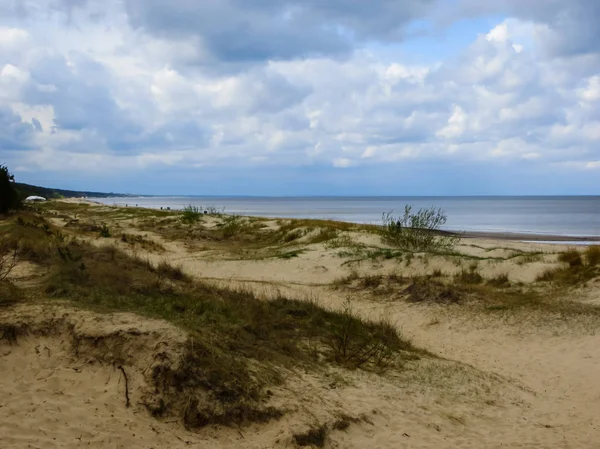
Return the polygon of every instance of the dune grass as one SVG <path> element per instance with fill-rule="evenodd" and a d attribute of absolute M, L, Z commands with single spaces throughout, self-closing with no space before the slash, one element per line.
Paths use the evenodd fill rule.
<path fill-rule="evenodd" d="M 416 354 L 426 354 L 401 337 L 390 323 L 364 320 L 353 314 L 350 308 L 337 312 L 325 309 L 313 303 L 280 296 L 267 300 L 250 291 L 217 286 L 191 278 L 182 269 L 165 261 L 155 264 L 146 259 L 130 255 L 111 245 L 94 246 L 86 241 L 63 234 L 37 214 L 23 214 L 8 223 L 3 241 L 26 249 L 29 260 L 47 267 L 48 273 L 32 295 L 67 300 L 75 305 L 105 312 L 126 311 L 166 320 L 186 329 L 190 337 L 183 365 L 176 370 L 164 370 L 155 374 L 157 385 L 178 385 L 191 396 L 182 404 L 180 392 L 147 404 L 150 411 L 159 417 L 177 403 L 187 426 L 196 427 L 211 424 L 239 424 L 250 421 L 261 421 L 278 417 L 282 412 L 265 406 L 268 399 L 267 387 L 283 382 L 282 371 L 300 366 L 317 370 L 324 363 L 338 364 L 350 369 L 384 370 Z M 192 394 L 198 387 L 212 399 L 211 405 Z"/>
<path fill-rule="evenodd" d="M 558 255 L 558 260 L 563 265 L 556 268 L 548 269 L 538 276 L 537 280 L 541 282 L 551 282 L 557 285 L 569 286 L 582 285 L 591 280 L 600 276 L 600 246 L 590 246 L 582 253 L 575 249 L 570 249 Z"/>

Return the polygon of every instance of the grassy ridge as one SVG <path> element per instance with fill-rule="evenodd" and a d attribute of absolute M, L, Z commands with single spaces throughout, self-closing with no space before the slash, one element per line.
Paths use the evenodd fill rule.
<path fill-rule="evenodd" d="M 195 427 L 211 424 L 225 424 L 267 420 L 279 416 L 281 412 L 267 407 L 267 387 L 282 382 L 281 371 L 299 366 L 317 368 L 324 363 L 337 364 L 350 369 L 360 368 L 379 371 L 425 354 L 400 336 L 391 323 L 366 321 L 355 316 L 349 307 L 341 312 L 330 311 L 310 302 L 300 301 L 281 296 L 268 301 L 249 291 L 220 287 L 192 279 L 179 268 L 164 262 L 155 265 L 145 259 L 128 255 L 114 246 L 106 245 L 95 246 L 67 235 L 36 214 L 22 213 L 1 224 L 4 230 L 0 248 L 18 248 L 27 260 L 47 267 L 48 273 L 30 295 L 68 300 L 77 305 L 108 312 L 127 311 L 167 320 L 189 331 L 190 341 L 182 365 L 176 369 L 163 369 L 153 374 L 157 387 L 157 397 L 146 404 L 153 414 L 159 416 L 178 409 L 188 426 Z"/>

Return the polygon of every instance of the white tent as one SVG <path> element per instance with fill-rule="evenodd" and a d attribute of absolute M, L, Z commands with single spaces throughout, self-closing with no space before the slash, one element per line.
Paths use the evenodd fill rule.
<path fill-rule="evenodd" d="M 30 196 L 26 198 L 25 201 L 37 202 L 46 201 L 46 199 L 42 197 L 38 196 Z"/>

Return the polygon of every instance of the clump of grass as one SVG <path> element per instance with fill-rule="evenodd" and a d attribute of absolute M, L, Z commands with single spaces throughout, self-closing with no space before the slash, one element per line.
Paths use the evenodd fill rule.
<path fill-rule="evenodd" d="M 0 341 L 6 340 L 10 345 L 16 344 L 19 337 L 27 333 L 27 329 L 26 327 L 14 324 L 0 323 Z"/>
<path fill-rule="evenodd" d="M 585 255 L 588 266 L 595 266 L 599 264 L 600 264 L 600 246 L 598 245 L 594 245 L 588 247 L 585 252 Z"/>
<path fill-rule="evenodd" d="M 111 237 L 111 234 L 109 229 L 107 225 L 105 224 L 103 224 L 100 229 L 99 232 L 100 237 L 107 238 Z"/>
<path fill-rule="evenodd" d="M 195 223 L 200 221 L 203 215 L 202 210 L 197 206 L 189 205 L 184 207 L 183 211 L 181 215 L 181 220 L 185 223 L 190 223 L 188 224 Z"/>
<path fill-rule="evenodd" d="M 447 222 L 447 216 L 443 210 L 432 207 L 428 209 L 423 209 L 413 212 L 412 206 L 406 204 L 403 216 L 394 216 L 392 212 L 384 213 L 382 217 L 383 227 L 381 233 L 383 240 L 390 244 L 407 250 L 420 252 L 425 251 L 446 251 L 450 250 L 459 242 L 460 238 L 453 234 L 443 232 L 439 229 Z"/>
<path fill-rule="evenodd" d="M 177 281 L 190 281 L 190 277 L 184 273 L 182 268 L 180 265 L 176 266 L 170 264 L 166 261 L 162 260 L 156 267 L 156 272 L 159 277 Z"/>
<path fill-rule="evenodd" d="M 457 303 L 461 301 L 463 295 L 461 290 L 451 285 L 447 285 L 441 282 L 429 279 L 417 278 L 403 291 L 407 296 L 407 300 L 411 302 L 421 303 L 425 302 L 442 303 Z"/>
<path fill-rule="evenodd" d="M 65 236 L 57 228 L 46 221 L 43 217 L 27 212 L 22 212 L 13 220 L 8 222 L 2 236 L 2 245 L 14 248 L 18 247 L 20 252 L 20 259 L 38 263 L 44 265 L 51 265 L 53 258 L 57 252 L 57 248 L 67 240 Z"/>
<path fill-rule="evenodd" d="M 287 260 L 298 257 L 298 256 L 304 252 L 304 250 L 292 250 L 294 251 L 289 251 L 284 253 L 278 254 L 274 257 L 281 259 Z"/>
<path fill-rule="evenodd" d="M 23 291 L 8 280 L 0 280 L 0 307 L 10 306 L 24 299 Z"/>
<path fill-rule="evenodd" d="M 585 261 L 579 251 L 572 249 L 558 255 L 558 260 L 567 266 L 565 266 L 546 270 L 536 278 L 537 281 L 548 282 L 554 282 L 559 284 L 572 285 L 583 283 L 600 275 L 595 258 L 596 256 L 596 250 L 591 250 L 591 257 L 588 249 L 585 254 Z"/>
<path fill-rule="evenodd" d="M 354 270 L 352 270 L 349 274 L 343 277 L 335 279 L 333 283 L 336 286 L 341 286 L 348 285 L 357 280 L 360 278 L 358 271 Z"/>
<path fill-rule="evenodd" d="M 510 286 L 510 281 L 508 277 L 508 274 L 504 273 L 502 273 L 493 278 L 487 280 L 486 283 L 488 285 L 499 288 L 502 288 Z"/>
<path fill-rule="evenodd" d="M 560 262 L 567 263 L 571 268 L 580 267 L 583 265 L 583 260 L 581 256 L 580 252 L 575 249 L 571 249 L 559 254 L 558 259 Z"/>
<path fill-rule="evenodd" d="M 388 282 L 393 283 L 401 283 L 403 284 L 407 282 L 407 278 L 402 275 L 401 275 L 396 272 L 392 272 L 388 274 L 387 278 Z"/>
<path fill-rule="evenodd" d="M 466 284 L 479 284 L 483 282 L 483 278 L 480 273 L 475 270 L 470 270 L 472 269 L 467 270 L 463 269 L 461 272 L 456 275 L 455 278 L 458 282 Z"/>
<path fill-rule="evenodd" d="M 336 362 L 353 369 L 370 366 L 379 370 L 384 370 L 392 364 L 397 354 L 392 345 L 388 344 L 388 340 L 395 341 L 398 335 L 390 323 L 382 321 L 373 326 L 365 326 L 365 323 L 353 314 L 350 301 L 346 300 L 340 321 L 332 329 L 332 334 L 329 340 L 329 345 L 333 352 L 333 356 Z M 412 350 L 411 344 L 406 344 L 405 350 Z"/>
<path fill-rule="evenodd" d="M 296 230 L 290 232 L 285 235 L 283 239 L 284 242 L 287 243 L 291 242 L 300 238 L 305 234 L 300 229 L 296 229 Z"/>
<path fill-rule="evenodd" d="M 164 252 L 165 248 L 161 244 L 150 239 L 145 236 L 132 234 L 122 233 L 121 236 L 121 240 L 122 242 L 134 247 L 138 246 L 148 251 L 159 252 Z"/>
<path fill-rule="evenodd" d="M 204 208 L 205 212 L 206 210 L 207 215 L 215 216 L 219 216 L 224 214 L 225 213 L 225 209 L 224 207 L 220 208 L 215 207 L 217 206 L 209 205 Z"/>
<path fill-rule="evenodd" d="M 11 273 L 17 266 L 23 257 L 22 251 L 17 242 L 11 241 L 5 241 L 3 238 L 0 242 L 0 282 L 5 281 Z"/>
<path fill-rule="evenodd" d="M 475 262 L 470 264 L 468 270 L 462 269 L 461 272 L 456 275 L 455 278 L 456 281 L 465 284 L 479 284 L 483 282 L 483 278 L 478 271 L 478 266 L 477 262 Z"/>
<path fill-rule="evenodd" d="M 519 265 L 523 265 L 531 263 L 539 262 L 543 260 L 543 253 L 530 253 L 522 254 L 520 252 L 513 256 L 517 258 L 517 259 L 516 263 Z"/>
<path fill-rule="evenodd" d="M 331 428 L 335 430 L 343 431 L 349 428 L 351 424 L 357 423 L 362 420 L 359 418 L 353 417 L 344 413 L 339 415 L 337 420 L 332 423 Z"/>
<path fill-rule="evenodd" d="M 331 249 L 336 249 L 344 247 L 354 247 L 355 244 L 350 235 L 344 233 L 339 235 L 329 240 L 326 244 L 326 248 Z"/>
<path fill-rule="evenodd" d="M 330 228 L 321 228 L 317 234 L 310 239 L 309 244 L 316 244 L 320 243 L 329 242 L 337 238 L 338 234 L 338 230 Z"/>
<path fill-rule="evenodd" d="M 224 216 L 219 226 L 222 232 L 223 238 L 228 239 L 241 233 L 245 231 L 246 225 L 244 218 L 238 215 L 230 215 L 228 216 Z"/>
<path fill-rule="evenodd" d="M 312 427 L 307 431 L 303 433 L 297 433 L 293 435 L 293 437 L 297 445 L 301 447 L 305 447 L 310 446 L 320 448 L 324 448 L 327 437 L 328 431 L 326 424 Z"/>
<path fill-rule="evenodd" d="M 367 275 L 360 279 L 360 283 L 361 287 L 366 288 L 376 288 L 380 286 L 383 280 L 383 276 L 381 275 Z"/>

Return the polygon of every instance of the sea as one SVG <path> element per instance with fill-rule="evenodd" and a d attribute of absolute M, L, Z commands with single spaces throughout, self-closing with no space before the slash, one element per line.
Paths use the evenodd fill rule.
<path fill-rule="evenodd" d="M 144 196 L 146 197 L 105 198 L 96 200 L 107 204 L 134 207 L 182 209 L 189 204 L 205 209 L 214 208 L 229 214 L 284 218 L 304 218 L 327 219 L 360 223 L 381 224 L 383 213 L 391 212 L 400 216 L 404 211 L 405 205 L 412 205 L 414 209 L 434 207 L 442 209 L 448 217 L 443 229 L 453 231 L 518 233 L 523 234 L 580 237 L 600 236 L 600 196 L 530 196 L 508 197 L 351 197 L 283 197 L 190 196 Z"/>

